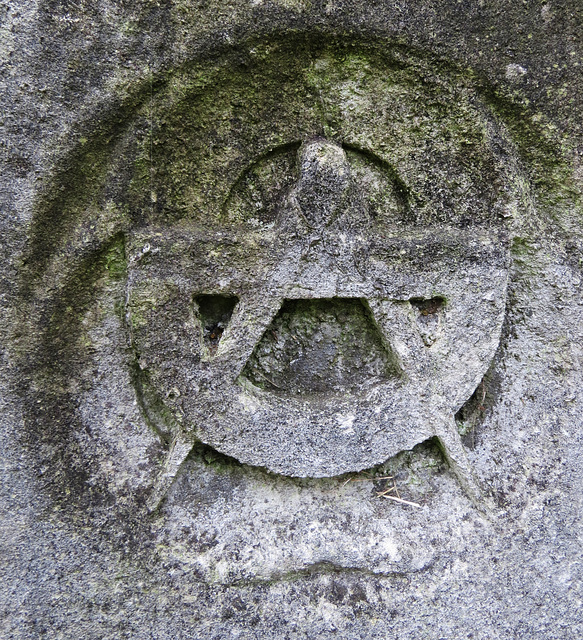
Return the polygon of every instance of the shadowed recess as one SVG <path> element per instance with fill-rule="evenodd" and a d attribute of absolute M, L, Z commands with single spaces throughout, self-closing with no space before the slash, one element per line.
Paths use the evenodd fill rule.
<path fill-rule="evenodd" d="M 360 299 L 302 299 L 286 301 L 256 347 L 243 372 L 243 376 L 259 388 L 281 394 L 301 395 L 339 393 L 347 391 L 357 392 L 361 387 L 393 377 L 398 377 L 400 372 L 390 348 L 385 342 L 367 307 Z"/>
<path fill-rule="evenodd" d="M 221 339 L 222 335 L 232 316 L 233 311 L 238 301 L 235 296 L 215 295 L 202 294 L 194 298 L 195 307 L 202 331 L 202 343 L 212 355 L 215 352 Z"/>

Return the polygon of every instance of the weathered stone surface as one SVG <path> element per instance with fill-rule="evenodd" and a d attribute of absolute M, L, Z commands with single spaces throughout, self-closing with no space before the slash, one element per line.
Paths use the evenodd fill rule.
<path fill-rule="evenodd" d="M 2 637 L 11 638 L 571 638 L 581 636 L 582 354 L 581 242 L 583 13 L 577 1 L 522 5 L 508 2 L 233 2 L 225 3 L 7 3 L 4 10 L 2 229 L 4 267 L 0 283 L 5 320 L 2 324 Z"/>

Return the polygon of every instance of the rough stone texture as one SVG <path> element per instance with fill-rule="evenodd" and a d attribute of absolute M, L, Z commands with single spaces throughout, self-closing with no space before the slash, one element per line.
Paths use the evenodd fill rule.
<path fill-rule="evenodd" d="M 2 306 L 1 638 L 574 638 L 582 635 L 582 359 L 583 13 L 579 0 L 537 2 L 420 0 L 403 3 L 349 1 L 81 2 L 5 2 L 2 6 Z"/>

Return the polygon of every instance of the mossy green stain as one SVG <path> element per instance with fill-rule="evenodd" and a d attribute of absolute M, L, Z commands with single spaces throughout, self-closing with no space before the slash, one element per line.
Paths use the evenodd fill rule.
<path fill-rule="evenodd" d="M 430 76 L 441 73 L 448 77 L 451 87 L 473 86 L 508 128 L 515 144 L 530 171 L 530 180 L 538 195 L 537 202 L 558 220 L 567 210 L 571 216 L 581 210 L 579 189 L 571 182 L 571 169 L 553 131 L 525 107 L 478 79 L 472 72 L 457 70 L 453 65 L 394 46 L 389 54 L 384 41 L 382 54 L 373 41 L 344 43 L 339 39 L 326 42 L 324 37 L 317 44 L 307 36 L 297 36 L 285 44 L 249 40 L 246 66 L 261 65 L 267 68 L 257 76 L 258 82 L 245 82 L 249 75 L 235 60 L 240 60 L 240 50 L 235 56 L 226 50 L 223 60 L 216 58 L 209 63 L 189 63 L 170 73 L 165 71 L 130 89 L 120 88 L 124 98 L 118 111 L 112 110 L 99 124 L 89 123 L 75 148 L 62 159 L 37 202 L 25 272 L 28 283 L 38 277 L 63 239 L 74 230 L 72 220 L 87 214 L 87 204 L 102 190 L 116 140 L 123 134 L 132 118 L 138 117 L 151 124 L 151 132 L 146 133 L 142 152 L 136 154 L 130 193 L 139 200 L 133 212 L 134 220 L 157 208 L 150 201 L 151 190 L 162 193 L 159 212 L 164 208 L 180 216 L 215 216 L 228 193 L 216 189 L 216 175 L 201 176 L 195 189 L 191 183 L 197 169 L 180 155 L 162 162 L 168 164 L 161 174 L 151 175 L 166 152 L 152 154 L 151 147 L 157 149 L 167 133 L 185 120 L 193 123 L 193 136 L 229 105 L 227 121 L 250 111 L 260 115 L 269 95 L 279 95 L 283 79 L 303 75 L 312 92 L 289 83 L 285 100 L 298 111 L 299 121 L 307 115 L 302 110 L 312 99 L 311 124 L 296 127 L 295 132 L 268 132 L 267 143 L 273 147 L 304 135 L 313 135 L 329 126 L 323 119 L 316 89 L 330 84 L 340 72 L 348 76 L 382 64 L 394 78 L 401 77 L 391 85 L 406 87 L 411 94 L 411 103 L 420 102 L 420 108 L 435 113 L 422 127 L 427 135 L 436 133 L 431 122 L 453 104 L 458 114 L 465 108 L 463 103 L 455 100 L 455 90 L 434 86 Z M 227 183 L 246 167 L 237 159 L 242 157 L 237 149 L 231 149 L 223 159 L 232 170 L 220 169 L 221 182 Z M 461 124 L 452 126 L 461 140 L 475 150 L 474 160 L 479 161 L 483 142 Z M 195 208 L 184 204 L 195 191 L 204 196 Z M 252 146 L 258 150 L 265 141 L 254 140 Z M 208 98 L 219 87 L 219 100 Z M 326 59 L 329 69 L 322 63 L 318 69 L 316 61 Z M 435 100 L 423 100 L 422 95 L 435 95 Z M 296 52 L 311 50 L 303 59 Z"/>
<path fill-rule="evenodd" d="M 110 277 L 114 279 L 125 279 L 127 272 L 127 263 L 125 253 L 125 243 L 123 237 L 121 237 L 112 244 L 105 256 L 104 263 L 105 269 Z"/>

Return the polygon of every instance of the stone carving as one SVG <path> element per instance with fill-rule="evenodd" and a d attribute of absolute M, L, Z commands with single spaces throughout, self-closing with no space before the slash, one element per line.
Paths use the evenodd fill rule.
<path fill-rule="evenodd" d="M 389 216 L 375 217 L 367 205 L 366 180 L 357 181 L 343 146 L 325 139 L 308 139 L 298 147 L 296 182 L 263 212 L 263 222 L 254 217 L 253 196 L 238 188 L 240 225 L 226 225 L 213 230 L 193 224 L 135 229 L 130 236 L 127 299 L 127 320 L 138 367 L 138 391 L 148 419 L 172 445 L 150 506 L 156 507 L 194 443 L 200 440 L 239 461 L 290 476 L 326 477 L 368 468 L 435 436 L 467 493 L 479 497 L 453 417 L 474 391 L 487 370 L 497 347 L 504 315 L 508 272 L 508 253 L 503 233 L 470 226 L 464 230 L 446 226 L 399 225 Z M 236 217 L 227 204 L 226 219 Z M 365 167 L 368 163 L 353 152 Z"/>
<path fill-rule="evenodd" d="M 77 518 L 81 499 L 91 506 L 91 517 L 131 523 L 140 550 L 147 555 L 154 539 L 157 558 L 197 572 L 202 581 L 232 583 L 245 579 L 270 579 L 324 563 L 367 572 L 417 571 L 450 550 L 451 530 L 462 516 L 480 530 L 500 471 L 483 450 L 491 445 L 492 381 L 500 370 L 500 340 L 510 262 L 509 239 L 518 214 L 530 203 L 508 133 L 469 78 L 402 51 L 390 55 L 365 46 L 306 50 L 283 43 L 263 56 L 254 48 L 249 67 L 228 63 L 213 69 L 178 69 L 168 84 L 155 89 L 114 137 L 97 170 L 91 142 L 84 146 L 77 175 L 70 164 L 39 210 L 32 234 L 19 313 L 27 335 L 20 363 L 30 374 L 24 438 L 59 492 L 56 499 Z M 424 506 L 413 510 L 376 497 L 387 488 L 385 475 L 394 475 L 406 498 Z M 431 529 L 448 542 L 430 549 L 420 543 Z M 283 86 L 289 98 L 283 102 L 267 87 Z M 478 544 L 475 537 L 459 539 L 456 550 Z M 362 482 L 344 484 L 351 474 L 360 472 Z M 86 189 L 85 177 L 94 176 L 94 189 Z"/>
<path fill-rule="evenodd" d="M 9 638 L 367 638 L 582 638 L 581 587 L 582 247 L 581 2 L 309 2 L 290 0 L 169 3 L 17 2 L 5 3 L 3 41 L 3 226 L 1 396 L 3 544 L 1 636 Z"/>

